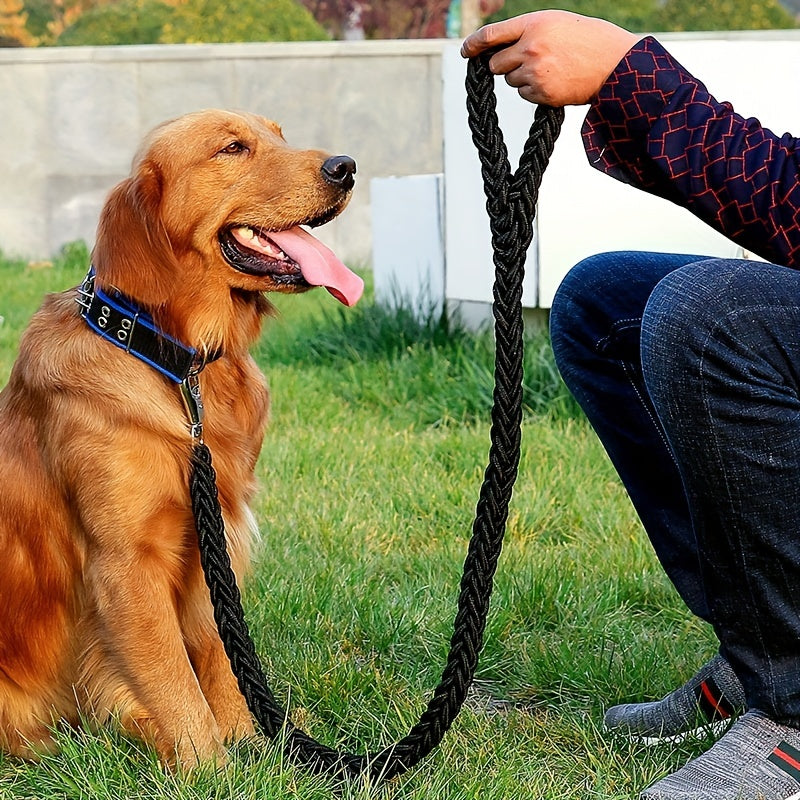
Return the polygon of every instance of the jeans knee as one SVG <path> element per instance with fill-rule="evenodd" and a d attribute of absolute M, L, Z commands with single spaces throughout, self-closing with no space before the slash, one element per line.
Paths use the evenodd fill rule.
<path fill-rule="evenodd" d="M 576 314 L 582 315 L 587 305 L 595 294 L 597 284 L 605 272 L 605 263 L 604 256 L 592 256 L 580 262 L 570 269 L 562 280 L 554 296 L 550 311 L 550 320 L 551 334 L 554 338 L 558 338 L 566 330 L 572 326 Z"/>
<path fill-rule="evenodd" d="M 744 325 L 742 311 L 758 305 L 776 290 L 775 283 L 790 272 L 785 268 L 732 259 L 706 259 L 683 267 L 668 274 L 656 285 L 644 310 L 641 327 L 641 353 L 643 373 L 648 387 L 655 387 L 658 380 L 674 384 L 675 374 L 689 375 L 701 362 L 711 343 L 729 342 L 728 346 L 760 327 L 754 320 Z"/>
<path fill-rule="evenodd" d="M 721 267 L 728 262 L 710 259 L 705 261 L 687 265 L 666 275 L 654 288 L 645 307 L 642 318 L 641 343 L 643 365 L 646 374 L 657 369 L 659 364 L 668 362 L 674 366 L 698 347 L 696 343 L 706 338 L 708 329 L 716 324 L 722 312 L 721 307 L 724 303 L 725 288 L 728 281 L 727 271 Z"/>
<path fill-rule="evenodd" d="M 616 295 L 614 287 L 618 282 L 626 280 L 626 276 L 631 268 L 630 257 L 634 254 L 610 252 L 591 256 L 576 264 L 564 277 L 554 296 L 550 311 L 550 335 L 556 361 L 563 374 L 577 348 L 587 347 L 605 334 L 605 327 L 610 314 L 608 298 Z"/>
<path fill-rule="evenodd" d="M 635 364 L 639 363 L 639 330 L 642 313 L 652 291 L 665 274 L 689 262 L 702 258 L 687 255 L 629 251 L 615 251 L 592 256 L 580 262 L 567 274 L 557 292 L 551 308 L 551 338 L 556 361 L 564 377 L 577 364 L 579 369 L 586 369 L 587 360 L 614 360 Z"/>

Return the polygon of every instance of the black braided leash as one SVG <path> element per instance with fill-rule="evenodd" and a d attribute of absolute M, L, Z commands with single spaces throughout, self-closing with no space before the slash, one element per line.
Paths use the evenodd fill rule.
<path fill-rule="evenodd" d="M 473 140 L 479 152 L 491 226 L 496 276 L 493 290 L 496 345 L 495 383 L 489 461 L 485 473 L 463 573 L 450 651 L 442 677 L 418 723 L 401 740 L 374 754 L 343 754 L 317 742 L 292 724 L 271 693 L 245 621 L 239 592 L 226 547 L 225 533 L 210 452 L 202 441 L 194 447 L 190 488 L 202 563 L 210 592 L 219 633 L 248 707 L 264 733 L 272 738 L 282 734 L 288 754 L 316 773 L 325 773 L 341 779 L 365 775 L 373 782 L 393 778 L 417 764 L 439 744 L 461 708 L 473 678 L 482 644 L 492 587 L 519 461 L 522 387 L 523 322 L 521 302 L 525 255 L 532 238 L 533 216 L 540 183 L 563 120 L 563 110 L 539 106 L 516 174 L 512 174 L 497 116 L 493 77 L 486 56 L 470 60 L 467 70 L 467 105 Z"/>

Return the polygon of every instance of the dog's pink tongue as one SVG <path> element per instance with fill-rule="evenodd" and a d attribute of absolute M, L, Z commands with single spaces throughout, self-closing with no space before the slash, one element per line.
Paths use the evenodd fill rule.
<path fill-rule="evenodd" d="M 310 284 L 316 286 L 324 286 L 334 297 L 347 306 L 353 306 L 363 294 L 364 281 L 344 265 L 331 250 L 302 228 L 298 226 L 282 231 L 270 231 L 268 235 L 280 248 L 298 264 L 305 280 Z"/>

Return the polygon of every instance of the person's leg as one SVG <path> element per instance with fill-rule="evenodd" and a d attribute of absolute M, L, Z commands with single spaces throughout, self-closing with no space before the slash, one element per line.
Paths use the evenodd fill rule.
<path fill-rule="evenodd" d="M 770 265 L 733 260 L 708 260 L 671 272 L 655 287 L 643 315 L 641 345 L 643 374 L 646 386 L 680 468 L 694 527 L 710 618 L 721 644 L 721 651 L 744 685 L 749 711 L 706 754 L 647 790 L 641 797 L 668 800 L 785 799 L 800 791 L 800 595 L 800 520 L 800 272 Z"/>
<path fill-rule="evenodd" d="M 626 489 L 665 571 L 688 607 L 696 615 L 708 621 L 709 616 L 700 575 L 694 534 L 678 469 L 644 385 L 641 368 L 640 333 L 642 316 L 653 289 L 669 272 L 704 258 L 700 256 L 634 252 L 616 252 L 590 257 L 569 271 L 554 297 L 550 314 L 550 332 L 555 361 L 563 378 L 601 440 Z"/>
<path fill-rule="evenodd" d="M 644 386 L 641 367 L 640 346 L 641 319 L 652 290 L 667 274 L 703 257 L 684 255 L 616 251 L 586 259 L 567 274 L 553 301 L 550 319 L 552 344 L 557 364 L 567 385 L 587 415 L 621 477 L 666 572 L 691 610 L 701 618 L 708 619 L 693 530 L 678 469 Z M 736 713 L 745 701 L 740 683 L 723 658 L 715 656 L 684 684 L 659 701 L 613 706 L 606 711 L 605 726 L 609 731 L 646 738 L 670 737 Z"/>

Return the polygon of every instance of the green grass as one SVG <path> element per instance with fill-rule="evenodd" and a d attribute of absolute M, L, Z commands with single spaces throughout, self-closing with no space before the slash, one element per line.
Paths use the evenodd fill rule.
<path fill-rule="evenodd" d="M 454 320 L 433 319 L 421 324 L 407 311 L 387 313 L 366 297 L 355 309 L 341 310 L 325 292 L 313 292 L 301 297 L 280 297 L 255 354 L 270 381 L 273 414 L 258 467 L 261 489 L 254 507 L 263 536 L 245 595 L 246 612 L 274 691 L 303 726 L 325 743 L 363 752 L 385 746 L 413 726 L 439 676 L 446 657 L 462 565 L 488 449 L 488 405 L 491 394 L 491 336 L 469 334 Z M 557 378 L 544 333 L 528 342 L 522 461 L 479 668 L 476 696 L 455 722 L 440 748 L 420 766 L 381 790 L 356 785 L 339 792 L 344 798 L 418 800 L 635 798 L 639 789 L 708 746 L 704 741 L 650 748 L 606 737 L 601 730 L 603 708 L 611 702 L 660 696 L 686 677 L 712 651 L 711 635 L 688 615 L 662 573 L 603 450 Z M 167 798 L 332 798 L 338 795 L 329 783 L 285 762 L 279 747 L 263 740 L 236 750 L 224 771 L 203 770 L 189 778 L 163 771 L 147 749 L 111 730 L 93 734 L 72 731 L 60 733 L 61 752 L 33 765 L 0 758 L 0 799 L 45 798 L 163 800 Z M 0 258 L 0 384 L 7 379 L 21 331 L 44 292 L 76 285 L 86 266 L 86 250 L 75 245 L 49 269 L 31 270 L 23 263 Z M 499 713 L 486 712 L 486 697 L 518 700 L 524 707 Z"/>

